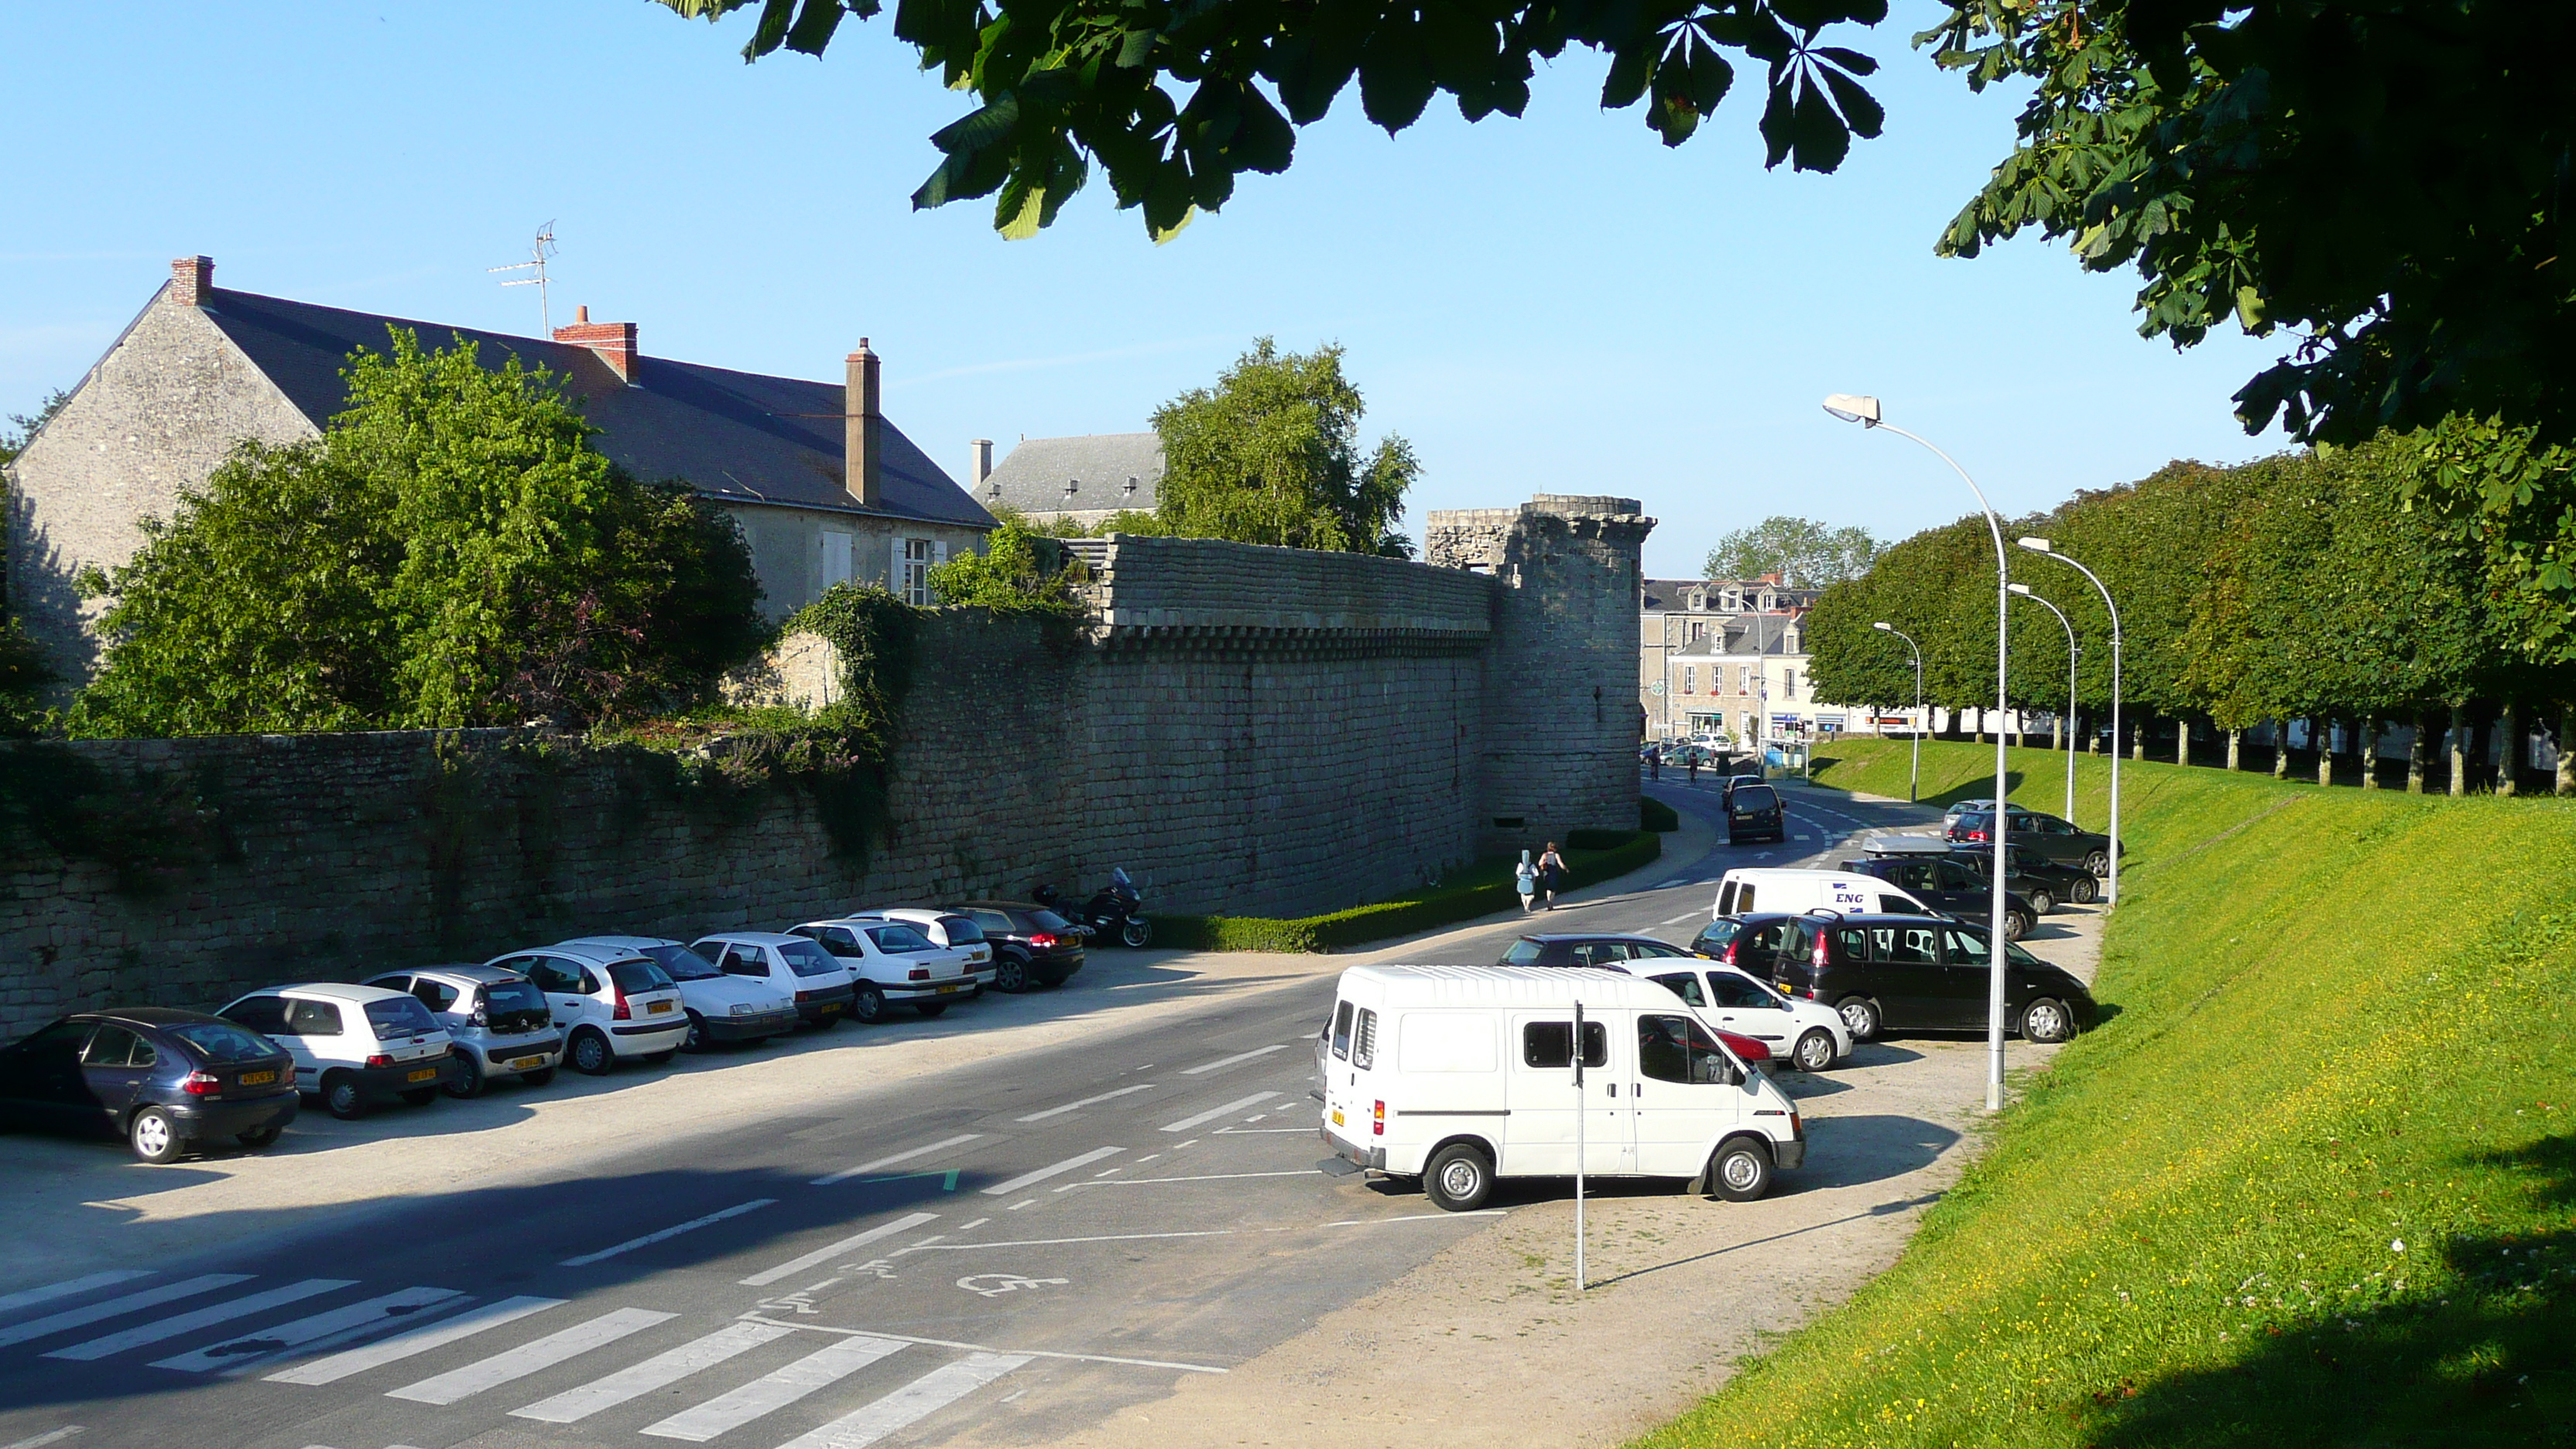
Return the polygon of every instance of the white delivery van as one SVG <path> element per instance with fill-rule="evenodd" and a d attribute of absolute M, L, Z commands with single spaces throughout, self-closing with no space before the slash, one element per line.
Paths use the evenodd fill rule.
<path fill-rule="evenodd" d="M 1768 1190 L 1774 1169 L 1800 1166 L 1807 1146 L 1795 1105 L 1768 1078 L 1730 1055 L 1704 1020 L 1663 985 L 1594 968 L 1379 965 L 1345 970 L 1320 1050 L 1326 1088 L 1321 1133 L 1336 1155 L 1364 1169 L 1420 1179 L 1432 1203 L 1448 1211 L 1469 1211 L 1483 1204 L 1496 1178 L 1574 1175 L 1579 1113 L 1586 1175 L 1686 1178 L 1733 1201 L 1753 1200 Z M 1582 1084 L 1576 1085 L 1574 1047 L 1576 1004 L 1582 1011 Z"/>
<path fill-rule="evenodd" d="M 1864 873 L 1812 869 L 1741 868 L 1728 870 L 1722 878 L 1712 910 L 1712 920 L 1744 915 L 1754 911 L 1795 914 L 1821 909 L 1846 914 L 1892 914 L 1942 916 L 1905 889 Z"/>

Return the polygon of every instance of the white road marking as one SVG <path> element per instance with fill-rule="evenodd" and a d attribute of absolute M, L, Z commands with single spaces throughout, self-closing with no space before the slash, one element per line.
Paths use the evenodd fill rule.
<path fill-rule="evenodd" d="M 1672 889 L 1689 883 L 1687 878 L 1675 878 L 1658 883 L 1648 889 L 1657 890 Z"/>
<path fill-rule="evenodd" d="M 630 1308 L 621 1308 L 510 1350 L 388 1392 L 387 1397 L 443 1406 L 525 1377 L 678 1316 L 674 1313 Z"/>
<path fill-rule="evenodd" d="M 156 1275 L 152 1270 L 111 1270 L 91 1274 L 83 1277 L 0 1296 L 0 1317 L 11 1315 L 18 1310 L 63 1297 Z"/>
<path fill-rule="evenodd" d="M 1178 1362 L 1025 1348 L 1004 1351 L 977 1344 L 875 1330 L 843 1329 L 810 1324 L 794 1325 L 809 1331 L 845 1336 L 882 1338 L 909 1344 L 948 1348 L 981 1353 L 1007 1352 L 1025 1358 L 1043 1358 L 1077 1362 L 1106 1363 L 1209 1374 L 1223 1374 L 1230 1371 L 1224 1367 Z"/>
<path fill-rule="evenodd" d="M 1162 1126 L 1161 1130 L 1168 1133 L 1185 1132 L 1220 1118 L 1227 1117 L 1263 1102 L 1280 1097 L 1282 1093 L 1275 1091 L 1265 1091 L 1250 1095 Z"/>
<path fill-rule="evenodd" d="M 1315 1131 L 1314 1126 L 1302 1126 L 1278 1128 L 1259 1128 L 1231 1126 L 1217 1129 L 1215 1135 L 1264 1135 L 1297 1134 L 1312 1135 Z"/>
<path fill-rule="evenodd" d="M 739 1216 L 775 1203 L 776 1199 L 763 1198 L 753 1200 L 652 1233 L 628 1240 L 608 1248 L 562 1261 L 560 1267 L 583 1267 L 615 1257 L 636 1249 L 658 1243 L 715 1223 Z"/>
<path fill-rule="evenodd" d="M 1017 1118 L 1019 1123 L 1031 1123 L 1040 1121 L 1135 1093 L 1154 1089 L 1155 1084 L 1148 1083 L 1129 1086 Z"/>
<path fill-rule="evenodd" d="M 139 1326 L 114 1334 L 48 1353 L 47 1358 L 83 1361 L 94 1360 L 288 1303 L 351 1286 L 356 1280 L 311 1279 Z"/>
<path fill-rule="evenodd" d="M 1200 1230 L 1125 1234 L 989 1243 L 963 1243 L 945 1244 L 925 1251 L 978 1251 L 992 1249 L 1083 1244 L 1099 1242 L 1171 1239 L 1234 1235 L 1234 1230 Z"/>
<path fill-rule="evenodd" d="M 766 1323 L 734 1322 L 717 1331 L 610 1374 L 528 1406 L 512 1410 L 510 1416 L 552 1423 L 575 1423 L 591 1415 L 668 1386 L 761 1345 L 793 1333 L 792 1329 Z"/>
<path fill-rule="evenodd" d="M 1095 1180 L 1072 1184 L 1066 1189 L 1111 1186 L 1128 1186 L 1238 1179 L 1311 1176 L 1316 1171 L 1312 1168 L 1289 1171 L 1270 1171 L 1218 1174 L 1147 1179 L 1127 1179 L 1111 1182 Z"/>
<path fill-rule="evenodd" d="M 84 1426 L 70 1425 L 17 1441 L 0 1449 L 39 1449 L 68 1440 L 85 1432 Z"/>
<path fill-rule="evenodd" d="M 1035 1198 L 1031 1198 L 1009 1205 L 1003 1211 L 1014 1212 L 1033 1205 L 1039 1200 Z"/>
<path fill-rule="evenodd" d="M 980 1139 L 983 1134 L 965 1133 L 923 1146 L 873 1160 L 855 1167 L 812 1180 L 812 1185 L 831 1185 L 847 1179 L 872 1173 L 908 1162 Z"/>
<path fill-rule="evenodd" d="M 1665 921 L 1660 924 L 1667 927 L 1694 921 L 1700 918 L 1700 912 L 1694 911 Z"/>
<path fill-rule="evenodd" d="M 869 1404 L 784 1445 L 781 1449 L 863 1449 L 988 1385 L 1030 1361 L 1029 1356 L 978 1352 L 936 1369 Z"/>
<path fill-rule="evenodd" d="M 1466 1218 L 1506 1215 L 1504 1211 L 1491 1209 L 1451 1213 L 1447 1212 L 1399 1216 L 1379 1219 L 1345 1220 L 1323 1223 L 1322 1227 L 1374 1226 L 1379 1224 L 1421 1221 L 1443 1221 Z"/>
<path fill-rule="evenodd" d="M 250 1274 L 212 1274 L 184 1280 L 82 1308 L 70 1310 L 0 1330 L 0 1347 L 19 1343 L 182 1298 L 192 1296 L 249 1280 Z"/>
<path fill-rule="evenodd" d="M 908 1346 L 900 1341 L 864 1336 L 843 1339 L 742 1386 L 642 1429 L 644 1435 L 702 1443 L 793 1403 Z"/>
<path fill-rule="evenodd" d="M 960 1233 L 967 1232 L 982 1226 L 991 1221 L 989 1218 L 978 1218 L 960 1226 L 956 1231 Z"/>
<path fill-rule="evenodd" d="M 354 1328 L 394 1326 L 410 1311 L 463 1296 L 459 1290 L 431 1287 L 415 1287 L 256 1331 L 249 1335 L 152 1363 L 153 1367 L 192 1373 L 251 1367 L 280 1357 L 296 1349 Z"/>
<path fill-rule="evenodd" d="M 1208 1062 L 1183 1070 L 1182 1075 L 1194 1076 L 1217 1071 L 1273 1053 L 1289 1049 L 1286 1044 L 1267 1046 Z"/>
<path fill-rule="evenodd" d="M 937 1213 L 915 1212 L 879 1225 L 740 1280 L 745 1286 L 765 1286 L 844 1254 L 851 1250 L 882 1238 L 906 1231 L 936 1219 Z"/>
<path fill-rule="evenodd" d="M 1123 1147 L 1111 1146 L 1097 1149 L 1027 1173 L 982 1190 L 986 1195 L 1005 1196 L 1059 1175 L 1124 1152 Z"/>
<path fill-rule="evenodd" d="M 415 1355 L 562 1304 L 565 1300 L 523 1295 L 498 1301 L 437 1324 L 428 1325 L 383 1341 L 266 1376 L 266 1381 L 314 1385 L 324 1384 Z"/>
<path fill-rule="evenodd" d="M 1195 1145 L 1198 1139 L 1193 1139 L 1177 1144 L 1172 1150 L 1176 1152 Z"/>
<path fill-rule="evenodd" d="M 1135 1165 L 1141 1166 L 1142 1164 L 1153 1161 L 1164 1154 L 1159 1153 L 1149 1154 L 1137 1160 Z"/>

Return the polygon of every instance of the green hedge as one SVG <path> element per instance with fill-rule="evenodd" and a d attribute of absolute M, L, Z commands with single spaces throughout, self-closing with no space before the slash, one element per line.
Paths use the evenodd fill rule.
<path fill-rule="evenodd" d="M 1318 953 L 1468 920 L 1518 906 L 1514 877 L 1515 857 L 1489 857 L 1414 896 L 1298 919 L 1215 916 L 1156 915 L 1152 918 L 1157 944 L 1214 950 Z M 1576 831 L 1568 835 L 1566 890 L 1615 878 L 1660 858 L 1663 844 L 1654 832 Z"/>
<path fill-rule="evenodd" d="M 1652 832 L 1673 832 L 1680 828 L 1679 816 L 1672 806 L 1655 799 L 1640 796 L 1640 829 Z"/>

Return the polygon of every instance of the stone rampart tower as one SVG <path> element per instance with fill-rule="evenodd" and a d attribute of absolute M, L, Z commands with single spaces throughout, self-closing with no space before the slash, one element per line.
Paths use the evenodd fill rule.
<path fill-rule="evenodd" d="M 1635 498 L 1541 495 L 1515 509 L 1436 511 L 1427 514 L 1424 561 L 1495 577 L 1492 641 L 1483 658 L 1484 729 L 1479 774 L 1478 850 L 1482 852 L 1517 850 L 1580 828 L 1637 829 L 1634 746 L 1638 737 L 1634 649 L 1643 541 L 1654 525 Z"/>

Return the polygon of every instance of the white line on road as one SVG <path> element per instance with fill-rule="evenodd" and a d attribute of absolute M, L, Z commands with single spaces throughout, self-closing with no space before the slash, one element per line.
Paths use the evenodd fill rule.
<path fill-rule="evenodd" d="M 1097 1149 L 1027 1173 L 982 1190 L 986 1195 L 1005 1196 L 1059 1175 L 1124 1152 L 1123 1147 L 1111 1146 Z"/>
<path fill-rule="evenodd" d="M 1129 1086 L 1017 1118 L 1019 1123 L 1033 1123 L 1138 1092 L 1153 1090 L 1156 1084 L 1147 1083 Z"/>
<path fill-rule="evenodd" d="M 1289 1171 L 1269 1171 L 1142 1179 L 1123 1179 L 1115 1181 L 1094 1180 L 1071 1184 L 1057 1191 L 1081 1188 L 1146 1185 L 1173 1183 L 1315 1175 L 1315 1168 L 1306 1168 Z"/>
<path fill-rule="evenodd" d="M 1211 1061 L 1183 1070 L 1182 1075 L 1194 1076 L 1217 1071 L 1280 1051 L 1287 1050 L 1288 1046 L 1283 1044 L 1268 1046 Z"/>
<path fill-rule="evenodd" d="M 1436 1213 L 1399 1216 L 1379 1219 L 1345 1220 L 1323 1223 L 1322 1227 L 1373 1226 L 1383 1223 L 1392 1223 L 1426 1221 L 1445 1221 L 1464 1218 L 1507 1215 L 1503 1210 L 1476 1210 L 1456 1213 Z"/>
<path fill-rule="evenodd" d="M 1165 1125 L 1160 1130 L 1169 1133 L 1185 1132 L 1220 1118 L 1229 1116 L 1265 1101 L 1279 1097 L 1283 1094 L 1274 1090 L 1253 1094 Z"/>
<path fill-rule="evenodd" d="M 1315 1127 L 1310 1125 L 1280 1128 L 1260 1128 L 1233 1126 L 1216 1129 L 1215 1135 L 1267 1135 L 1296 1134 L 1311 1135 L 1316 1131 Z"/>
<path fill-rule="evenodd" d="M 351 1286 L 356 1280 L 312 1279 L 158 1321 L 45 1354 L 49 1358 L 83 1361 L 94 1360 L 295 1301 Z"/>
<path fill-rule="evenodd" d="M 289 1352 L 354 1328 L 396 1326 L 413 1311 L 464 1296 L 457 1290 L 432 1287 L 415 1287 L 256 1331 L 250 1335 L 153 1362 L 153 1367 L 193 1373 L 246 1368 L 284 1356 Z"/>
<path fill-rule="evenodd" d="M 993 1382 L 1030 1361 L 1027 1356 L 978 1353 L 940 1367 L 863 1407 L 790 1442 L 781 1449 L 863 1449 Z"/>
<path fill-rule="evenodd" d="M 621 1308 L 510 1350 L 388 1392 L 387 1397 L 444 1406 L 535 1373 L 678 1316 L 671 1312 Z"/>
<path fill-rule="evenodd" d="M 916 1212 L 879 1225 L 740 1280 L 745 1286 L 765 1286 L 834 1258 L 854 1249 L 882 1238 L 906 1231 L 936 1219 L 937 1213 Z"/>
<path fill-rule="evenodd" d="M 971 1231 L 992 1221 L 988 1218 L 978 1218 L 960 1226 L 956 1231 L 960 1233 Z"/>
<path fill-rule="evenodd" d="M 0 1449 L 39 1449 L 68 1440 L 85 1432 L 83 1426 L 70 1425 L 15 1442 Z"/>
<path fill-rule="evenodd" d="M 1014 1212 L 1036 1204 L 1039 1199 L 1029 1198 L 1010 1205 L 1003 1210 L 1009 1212 Z"/>
<path fill-rule="evenodd" d="M 615 1257 L 636 1249 L 658 1243 L 715 1223 L 739 1216 L 775 1203 L 776 1199 L 763 1198 L 753 1200 L 652 1233 L 628 1240 L 608 1248 L 562 1261 L 559 1267 L 583 1267 Z"/>
<path fill-rule="evenodd" d="M 1216 1366 L 1125 1357 L 1032 1349 L 1015 1349 L 1008 1352 L 1024 1358 L 1045 1358 L 1079 1362 L 1106 1363 L 1209 1374 L 1225 1374 L 1229 1369 Z M 886 1332 L 874 1329 L 866 1330 L 835 1328 L 812 1324 L 798 1324 L 792 1326 L 808 1331 L 848 1336 L 885 1338 L 916 1345 L 951 1348 L 975 1352 L 1001 1352 L 977 1344 Z M 773 1320 L 755 1318 L 751 1321 L 769 1322 Z"/>
<path fill-rule="evenodd" d="M 1666 927 L 1681 924 L 1699 919 L 1701 913 L 1696 910 L 1660 923 Z"/>
<path fill-rule="evenodd" d="M 188 1279 L 6 1328 L 0 1330 L 0 1347 L 23 1342 L 181 1298 L 188 1297 L 249 1280 L 250 1274 L 214 1274 Z"/>
<path fill-rule="evenodd" d="M 925 1251 L 980 1251 L 990 1249 L 1069 1245 L 1105 1242 L 1191 1238 L 1234 1235 L 1234 1230 L 1199 1230 L 1188 1231 L 1156 1232 L 987 1243 L 952 1243 L 921 1249 Z M 900 1250 L 897 1256 L 913 1250 Z"/>
<path fill-rule="evenodd" d="M 698 1442 L 706 1441 L 799 1400 L 908 1346 L 903 1341 L 860 1336 L 841 1340 L 740 1387 L 642 1429 L 644 1435 Z"/>
<path fill-rule="evenodd" d="M 267 1381 L 313 1385 L 326 1384 L 439 1347 L 562 1304 L 565 1300 L 530 1296 L 503 1299 L 441 1323 L 423 1327 L 374 1344 L 266 1376 Z"/>
<path fill-rule="evenodd" d="M 591 1415 L 668 1386 L 761 1345 L 792 1334 L 791 1329 L 765 1323 L 735 1322 L 717 1331 L 610 1374 L 525 1407 L 512 1410 L 510 1416 L 552 1423 L 575 1423 Z"/>
<path fill-rule="evenodd" d="M 852 1168 L 814 1179 L 811 1185 L 831 1185 L 847 1179 L 872 1173 L 980 1139 L 982 1134 L 964 1133 L 928 1145 L 877 1159 Z"/>
<path fill-rule="evenodd" d="M 79 1278 L 0 1296 L 0 1318 L 36 1304 L 133 1280 L 155 1276 L 153 1270 L 112 1270 L 92 1274 Z"/>

